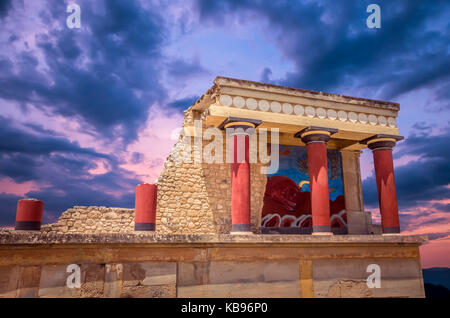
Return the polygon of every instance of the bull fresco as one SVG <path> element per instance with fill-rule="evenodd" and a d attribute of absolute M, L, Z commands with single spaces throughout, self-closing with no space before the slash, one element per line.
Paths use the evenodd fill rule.
<path fill-rule="evenodd" d="M 305 229 L 312 228 L 311 202 L 307 162 L 306 147 L 296 146 L 280 146 L 279 165 L 278 171 L 274 174 L 268 176 L 262 212 L 261 226 L 264 228 L 301 228 Z M 331 228 L 347 229 L 342 172 L 341 157 L 339 151 L 334 149 L 327 149 L 327 155 L 330 209 L 331 215 Z"/>

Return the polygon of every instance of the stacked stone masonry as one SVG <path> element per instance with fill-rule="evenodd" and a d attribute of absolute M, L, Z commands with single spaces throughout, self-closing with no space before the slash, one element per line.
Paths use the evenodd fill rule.
<path fill-rule="evenodd" d="M 52 233 L 82 233 L 86 234 L 121 233 L 130 233 L 134 231 L 134 210 L 121 208 L 113 208 L 90 206 L 76 206 L 65 211 L 61 216 L 56 223 L 43 225 L 40 231 Z"/>

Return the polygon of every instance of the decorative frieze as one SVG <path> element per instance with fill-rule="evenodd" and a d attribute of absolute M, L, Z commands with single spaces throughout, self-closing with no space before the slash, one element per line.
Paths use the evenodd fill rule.
<path fill-rule="evenodd" d="M 220 95 L 219 100 L 220 105 L 227 107 L 246 108 L 246 109 L 267 112 L 288 114 L 294 116 L 305 116 L 310 118 L 314 118 L 336 120 L 343 122 L 347 122 L 365 124 L 374 126 L 378 125 L 383 127 L 388 126 L 394 128 L 396 127 L 396 120 L 394 117 L 390 117 L 360 112 L 349 111 L 338 109 L 308 106 L 298 104 L 284 103 L 262 99 L 246 98 L 240 96 Z"/>

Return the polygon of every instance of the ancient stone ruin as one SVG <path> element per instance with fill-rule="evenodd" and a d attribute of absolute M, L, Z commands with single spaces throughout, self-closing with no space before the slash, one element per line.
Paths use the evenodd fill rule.
<path fill-rule="evenodd" d="M 165 162 L 157 183 L 137 185 L 135 209 L 77 206 L 65 211 L 55 223 L 41 225 L 44 203 L 36 199 L 19 200 L 15 229 L 0 229 L 0 295 L 7 297 L 424 297 L 419 248 L 428 238 L 401 235 L 396 196 L 392 150 L 401 139 L 396 123 L 400 104 L 221 77 L 217 77 L 212 87 L 185 111 L 185 118 L 179 138 Z M 365 148 L 373 153 L 382 225 L 373 224 L 371 212 L 364 209 L 359 158 Z M 381 279 L 381 285 L 369 284 L 370 267 L 374 269 L 372 280 Z M 74 287 L 78 274 L 80 283 Z"/>

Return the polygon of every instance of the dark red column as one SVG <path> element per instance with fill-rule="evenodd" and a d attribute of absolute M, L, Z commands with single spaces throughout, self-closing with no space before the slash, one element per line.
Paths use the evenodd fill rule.
<path fill-rule="evenodd" d="M 394 167 L 393 162 L 392 149 L 398 140 L 403 138 L 398 136 L 392 136 L 396 138 L 374 138 L 367 141 L 368 147 L 372 150 L 373 154 L 376 179 L 377 187 L 383 234 L 391 234 L 400 233 L 400 229 L 398 209 L 394 173 Z"/>
<path fill-rule="evenodd" d="M 330 217 L 329 194 L 328 181 L 327 160 L 326 143 L 310 143 L 305 147 L 307 148 L 308 172 L 310 183 L 311 206 L 312 210 L 312 214 L 313 232 L 330 232 Z"/>
<path fill-rule="evenodd" d="M 232 212 L 232 233 L 251 233 L 250 184 L 250 173 L 249 152 L 250 134 L 254 132 L 255 124 L 244 122 L 232 122 L 225 126 L 228 136 L 233 139 L 229 149 L 232 154 L 230 163 L 231 175 L 231 190 Z"/>
<path fill-rule="evenodd" d="M 296 137 L 300 137 L 306 145 L 308 165 L 308 171 L 310 186 L 311 206 L 312 212 L 313 234 L 331 234 L 330 219 L 329 191 L 328 184 L 327 151 L 326 143 L 330 138 L 331 134 L 337 132 L 337 130 L 318 127 L 308 127 L 295 135 Z"/>
<path fill-rule="evenodd" d="M 41 229 L 42 215 L 43 217 L 44 202 L 40 200 L 34 199 L 23 199 L 18 201 L 17 208 L 16 217 L 15 230 L 35 230 L 39 231 Z"/>
<path fill-rule="evenodd" d="M 135 231 L 154 231 L 155 229 L 156 216 L 157 198 L 157 184 L 152 184 L 145 183 L 137 186 L 136 189 L 135 212 Z"/>

